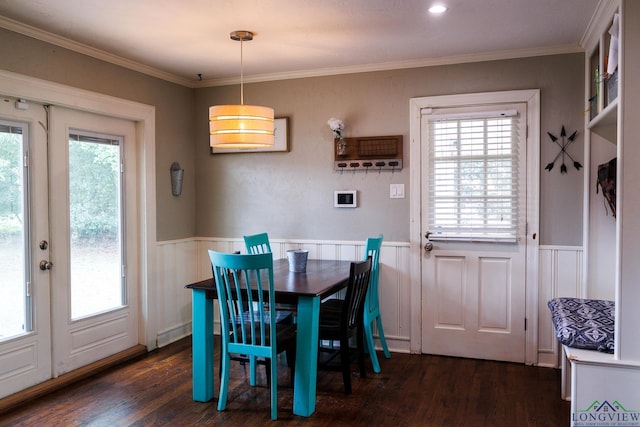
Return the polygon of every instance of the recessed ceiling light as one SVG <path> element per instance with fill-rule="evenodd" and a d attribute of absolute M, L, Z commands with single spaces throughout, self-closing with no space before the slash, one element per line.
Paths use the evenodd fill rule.
<path fill-rule="evenodd" d="M 439 14 L 443 13 L 448 9 L 444 6 L 442 5 L 434 5 L 428 9 L 429 12 L 433 14 Z"/>

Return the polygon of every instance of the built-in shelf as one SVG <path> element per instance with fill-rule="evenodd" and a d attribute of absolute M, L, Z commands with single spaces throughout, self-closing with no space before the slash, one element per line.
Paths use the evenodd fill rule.
<path fill-rule="evenodd" d="M 640 367 L 640 362 L 637 361 L 623 360 L 616 359 L 613 354 L 601 352 L 601 351 L 580 349 L 563 346 L 565 355 L 568 360 L 574 362 L 595 364 L 600 365 L 614 365 L 634 367 Z"/>
<path fill-rule="evenodd" d="M 618 101 L 617 97 L 587 124 L 587 129 L 614 143 L 617 141 L 617 127 L 618 105 Z"/>

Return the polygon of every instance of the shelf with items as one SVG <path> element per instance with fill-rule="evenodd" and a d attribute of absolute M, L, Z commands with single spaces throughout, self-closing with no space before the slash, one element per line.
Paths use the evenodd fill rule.
<path fill-rule="evenodd" d="M 583 236 L 585 243 L 585 280 L 582 292 L 583 298 L 614 299 L 616 290 L 615 275 L 617 262 L 616 257 L 616 217 L 603 207 L 603 195 L 596 192 L 599 167 L 617 157 L 620 133 L 618 117 L 621 113 L 621 104 L 616 92 L 612 91 L 611 76 L 606 73 L 615 71 L 616 78 L 621 71 L 617 66 L 617 53 L 610 54 L 617 47 L 618 37 L 612 37 L 611 32 L 618 19 L 619 3 L 611 1 L 606 3 L 599 18 L 593 22 L 594 26 L 585 46 L 585 70 L 587 81 L 585 81 L 585 97 L 590 110 L 585 122 L 585 228 Z"/>
<path fill-rule="evenodd" d="M 593 121 L 617 100 L 618 90 L 618 49 L 619 41 L 618 37 L 619 21 L 619 16 L 616 11 L 606 27 L 606 31 L 603 32 L 588 59 L 588 66 L 589 90 L 587 99 L 589 113 L 590 111 L 589 120 Z"/>

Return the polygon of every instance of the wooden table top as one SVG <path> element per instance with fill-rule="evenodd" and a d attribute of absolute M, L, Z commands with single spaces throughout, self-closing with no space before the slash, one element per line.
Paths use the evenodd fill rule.
<path fill-rule="evenodd" d="M 346 286 L 350 271 L 351 261 L 319 260 L 308 259 L 305 272 L 290 272 L 287 258 L 274 260 L 274 283 L 277 302 L 295 303 L 300 296 L 325 298 L 337 292 Z M 217 294 L 213 277 L 187 285 L 184 287 L 190 289 L 207 290 L 207 298 L 216 298 Z"/>

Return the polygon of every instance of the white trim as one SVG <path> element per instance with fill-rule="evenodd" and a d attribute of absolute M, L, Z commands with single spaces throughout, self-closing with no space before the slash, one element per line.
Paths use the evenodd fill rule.
<path fill-rule="evenodd" d="M 148 105 L 96 93 L 6 71 L 0 69 L 0 91 L 2 95 L 40 102 L 46 104 L 53 104 L 79 110 L 136 121 L 136 132 L 140 178 L 138 182 L 139 205 L 138 209 L 140 226 L 139 230 L 141 295 L 140 308 L 140 335 L 138 341 L 150 350 L 156 347 L 156 334 L 157 326 L 155 297 L 149 286 L 155 282 L 156 202 L 155 177 L 155 107 Z"/>
<path fill-rule="evenodd" d="M 526 364 L 537 364 L 538 302 L 538 271 L 539 189 L 540 89 L 465 94 L 412 98 L 410 102 L 410 159 L 421 159 L 421 112 L 422 108 L 460 107 L 468 105 L 527 102 L 527 124 L 528 128 L 527 143 L 527 224 L 526 247 L 527 254 L 526 263 L 526 314 L 527 322 L 525 360 Z M 411 353 L 420 353 L 422 346 L 421 304 L 422 299 L 421 268 L 422 237 L 423 231 L 421 223 L 421 168 L 419 162 L 410 168 L 410 276 L 411 298 Z"/>
<path fill-rule="evenodd" d="M 411 60 L 356 65 L 350 66 L 302 70 L 289 72 L 244 76 L 244 83 L 252 83 L 293 79 L 337 75 L 383 71 L 429 67 L 457 64 L 492 61 L 573 53 L 582 53 L 585 51 L 578 45 L 561 45 L 549 47 L 479 53 L 433 58 L 423 58 Z M 232 85 L 241 83 L 238 77 L 214 79 L 193 82 L 194 88 Z"/>

